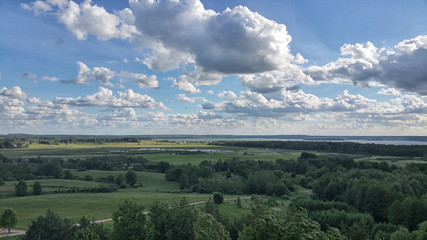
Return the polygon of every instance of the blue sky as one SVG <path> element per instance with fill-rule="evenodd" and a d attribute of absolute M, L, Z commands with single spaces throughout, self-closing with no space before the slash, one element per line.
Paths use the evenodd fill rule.
<path fill-rule="evenodd" d="M 48 134 L 299 134 L 322 135 L 427 135 L 427 1 L 322 1 L 248 0 L 208 1 L 190 0 L 70 1 L 64 0 L 12 1 L 0 0 L 0 134 L 15 133 Z"/>

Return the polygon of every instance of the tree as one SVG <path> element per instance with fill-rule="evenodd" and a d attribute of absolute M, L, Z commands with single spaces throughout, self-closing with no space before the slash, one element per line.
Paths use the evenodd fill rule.
<path fill-rule="evenodd" d="M 132 200 L 126 200 L 120 204 L 118 210 L 113 212 L 113 226 L 112 239 L 121 239 L 125 240 L 132 239 L 132 240 L 145 239 L 146 233 L 145 225 L 146 217 L 144 210 L 144 206 L 135 202 Z"/>
<path fill-rule="evenodd" d="M 167 239 L 174 240 L 190 240 L 194 239 L 193 224 L 195 220 L 195 212 L 193 207 L 188 205 L 189 204 L 186 198 L 184 196 L 177 205 L 173 205 L 172 208 L 170 220 L 168 225 L 168 229 L 166 235 Z"/>
<path fill-rule="evenodd" d="M 64 179 L 74 179 L 74 177 L 70 170 L 65 170 L 64 173 Z"/>
<path fill-rule="evenodd" d="M 137 176 L 135 172 L 131 170 L 129 170 L 126 174 L 125 176 L 126 182 L 128 185 L 133 186 L 137 181 Z"/>
<path fill-rule="evenodd" d="M 93 229 L 89 227 L 84 227 L 86 228 L 82 228 L 76 231 L 74 235 L 74 238 L 80 240 L 100 240 L 100 238 Z"/>
<path fill-rule="evenodd" d="M 23 196 L 27 195 L 27 183 L 26 185 L 25 181 L 21 180 L 22 181 L 19 181 L 17 185 L 15 187 L 16 192 L 16 196 Z"/>
<path fill-rule="evenodd" d="M 169 209 L 169 204 L 168 206 L 167 202 L 161 201 L 155 201 L 151 207 L 150 208 L 148 215 L 149 216 L 148 227 L 147 239 L 149 240 L 166 239 L 166 233 L 167 233 L 171 216 L 171 209 Z"/>
<path fill-rule="evenodd" d="M 218 192 L 215 192 L 213 195 L 213 197 L 214 203 L 219 204 L 223 203 L 224 199 L 223 194 Z"/>
<path fill-rule="evenodd" d="M 240 197 L 240 195 L 237 199 L 236 205 L 238 208 L 242 208 L 242 202 Z"/>
<path fill-rule="evenodd" d="M 33 186 L 33 194 L 36 195 L 41 195 L 42 193 L 42 187 L 40 183 L 41 182 L 36 181 Z"/>
<path fill-rule="evenodd" d="M 17 224 L 17 218 L 16 214 L 14 210 L 10 208 L 5 208 L 7 209 L 4 209 L 1 215 L 0 222 L 0 227 L 9 229 L 8 230 L 8 233 L 10 233 L 10 229 Z"/>
<path fill-rule="evenodd" d="M 179 185 L 180 189 L 184 189 L 190 185 L 189 182 L 189 180 L 186 174 L 185 173 L 181 175 L 179 179 Z"/>
<path fill-rule="evenodd" d="M 39 239 L 60 240 L 73 240 L 74 233 L 77 228 L 69 219 L 63 219 L 56 214 L 51 211 L 52 210 L 47 210 L 46 215 L 44 216 L 40 216 L 30 224 L 25 236 L 21 239 L 26 240 L 35 240 Z"/>
<path fill-rule="evenodd" d="M 124 180 L 124 176 L 121 174 L 120 174 L 116 177 L 115 182 L 117 185 L 121 185 L 122 184 Z"/>
<path fill-rule="evenodd" d="M 196 215 L 197 215 L 196 219 L 193 225 L 194 230 L 194 234 L 195 240 L 230 240 L 229 234 L 228 232 L 222 224 L 215 219 L 212 215 L 199 211 L 198 211 Z"/>

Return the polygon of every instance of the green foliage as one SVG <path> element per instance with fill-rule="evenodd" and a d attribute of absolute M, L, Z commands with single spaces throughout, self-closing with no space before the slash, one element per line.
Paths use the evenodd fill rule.
<path fill-rule="evenodd" d="M 64 179 L 74 179 L 74 177 L 70 170 L 65 170 L 64 173 Z"/>
<path fill-rule="evenodd" d="M 15 187 L 15 192 L 16 196 L 26 196 L 27 194 L 27 183 L 26 185 L 25 181 L 21 180 L 22 181 L 19 181 L 17 185 Z"/>
<path fill-rule="evenodd" d="M 16 225 L 18 221 L 16 214 L 14 210 L 10 208 L 7 208 L 2 210 L 2 213 L 0 217 L 0 227 L 2 228 L 6 228 L 8 229 L 8 233 L 10 233 L 10 229 Z"/>
<path fill-rule="evenodd" d="M 93 229 L 89 227 L 85 227 L 78 230 L 74 233 L 74 239 L 83 240 L 100 240 L 100 238 L 97 234 Z"/>
<path fill-rule="evenodd" d="M 188 187 L 189 187 L 190 184 L 189 181 L 188 177 L 185 173 L 183 174 L 179 177 L 179 185 L 180 189 L 184 189 Z"/>
<path fill-rule="evenodd" d="M 195 222 L 193 223 L 194 233 L 194 239 L 197 240 L 230 240 L 229 234 L 228 232 L 222 224 L 215 219 L 212 215 L 199 211 L 197 211 L 196 216 L 197 216 Z"/>
<path fill-rule="evenodd" d="M 33 190 L 33 194 L 36 195 L 41 195 L 42 193 L 42 186 L 40 182 L 36 181 L 35 183 L 34 181 Z"/>
<path fill-rule="evenodd" d="M 213 195 L 213 200 L 215 204 L 219 204 L 223 203 L 224 199 L 223 194 L 219 192 L 215 192 Z"/>
<path fill-rule="evenodd" d="M 193 225 L 196 216 L 194 208 L 188 205 L 188 201 L 184 196 L 178 204 L 173 205 L 168 226 L 168 230 L 166 234 L 167 238 L 171 240 L 190 240 L 194 239 L 194 234 Z"/>
<path fill-rule="evenodd" d="M 137 181 L 137 176 L 135 172 L 131 170 L 129 170 L 126 174 L 125 176 L 126 182 L 128 185 L 133 186 Z"/>
<path fill-rule="evenodd" d="M 236 205 L 238 208 L 242 208 L 242 202 L 240 197 L 240 195 L 237 199 Z"/>
<path fill-rule="evenodd" d="M 147 224 L 148 228 L 147 238 L 148 240 L 167 239 L 166 237 L 166 233 L 168 232 L 169 225 L 169 221 L 171 217 L 171 212 L 167 203 L 168 202 L 160 201 L 155 201 L 151 207 L 150 208 L 148 213 L 149 219 Z"/>
<path fill-rule="evenodd" d="M 146 216 L 143 211 L 144 209 L 143 205 L 137 203 L 132 200 L 126 200 L 120 204 L 118 210 L 113 212 L 113 220 L 114 222 L 112 235 L 112 239 L 123 240 L 127 240 L 131 239 L 134 240 L 141 239 L 145 239 L 146 232 L 145 225 Z"/>
<path fill-rule="evenodd" d="M 56 214 L 49 210 L 48 210 L 44 216 L 40 216 L 30 224 L 28 230 L 22 240 L 36 240 L 40 239 L 61 240 L 72 240 L 76 229 L 77 228 L 70 220 L 61 218 Z"/>
<path fill-rule="evenodd" d="M 115 184 L 118 185 L 122 185 L 120 184 L 124 183 L 125 178 L 124 177 L 122 174 L 119 174 L 115 179 Z"/>
<path fill-rule="evenodd" d="M 318 223 L 308 218 L 307 212 L 303 210 L 292 212 L 291 211 L 283 221 L 277 216 L 271 213 L 267 213 L 256 218 L 253 224 L 244 228 L 239 236 L 239 240 L 263 240 L 276 239 L 280 240 L 295 239 L 310 239 L 315 240 L 319 239 L 326 240 L 342 240 L 346 239 L 338 230 L 332 228 L 327 231 L 322 231 Z"/>

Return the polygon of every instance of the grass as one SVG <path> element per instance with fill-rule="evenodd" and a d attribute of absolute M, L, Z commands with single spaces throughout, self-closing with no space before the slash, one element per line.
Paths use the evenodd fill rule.
<path fill-rule="evenodd" d="M 44 215 L 47 209 L 50 209 L 61 216 L 77 221 L 81 216 L 85 216 L 91 219 L 98 219 L 111 218 L 113 211 L 117 209 L 119 204 L 126 199 L 132 199 L 144 205 L 148 209 L 154 201 L 162 200 L 170 202 L 176 202 L 184 196 L 191 202 L 207 200 L 210 194 L 184 194 L 158 193 L 148 192 L 141 189 L 125 189 L 117 192 L 109 193 L 84 193 L 62 194 L 51 194 L 35 196 L 30 196 L 15 198 L 9 198 L 0 200 L 0 206 L 13 208 L 16 212 L 19 220 L 16 227 L 20 229 L 27 229 L 31 221 L 41 215 Z"/>
<path fill-rule="evenodd" d="M 31 144 L 28 148 L 16 149 L 0 149 L 0 153 L 10 159 L 25 159 L 41 157 L 44 158 L 60 158 L 65 160 L 73 158 L 84 158 L 100 156 L 115 156 L 124 154 L 134 156 L 141 156 L 152 161 L 165 161 L 175 164 L 192 164 L 196 165 L 205 160 L 216 162 L 219 159 L 225 160 L 235 157 L 246 160 L 247 159 L 258 160 L 273 161 L 279 158 L 284 159 L 294 159 L 299 156 L 300 152 L 296 151 L 260 149 L 256 148 L 246 148 L 223 146 L 210 145 L 202 142 L 168 142 L 146 141 L 142 141 L 139 143 L 118 143 L 96 144 L 60 144 L 56 145 L 36 144 Z M 180 155 L 173 152 L 161 151 L 131 151 L 142 148 L 180 149 L 197 150 L 207 150 L 232 151 L 230 152 L 208 152 L 185 154 Z"/>
<path fill-rule="evenodd" d="M 35 181 L 40 182 L 44 194 L 50 194 L 57 190 L 67 190 L 73 188 L 79 189 L 99 187 L 102 183 L 86 181 L 78 180 L 56 179 L 44 179 L 42 180 L 29 180 L 25 181 L 27 185 L 27 191 L 30 195 Z M 19 182 L 14 181 L 12 182 L 6 182 L 6 184 L 0 187 L 0 198 L 9 197 L 13 197 L 15 190 L 15 185 Z"/>

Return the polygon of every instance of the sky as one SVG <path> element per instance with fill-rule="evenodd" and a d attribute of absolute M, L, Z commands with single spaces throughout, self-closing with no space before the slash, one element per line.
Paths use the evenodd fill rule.
<path fill-rule="evenodd" d="M 133 0 L 126 1 L 88 0 L 54 0 L 22 1 L 0 0 L 0 133 L 116 135 L 171 134 L 223 134 L 278 135 L 298 134 L 317 135 L 427 135 L 427 1 L 362 0 L 356 1 L 329 0 L 321 1 L 265 0 Z"/>

